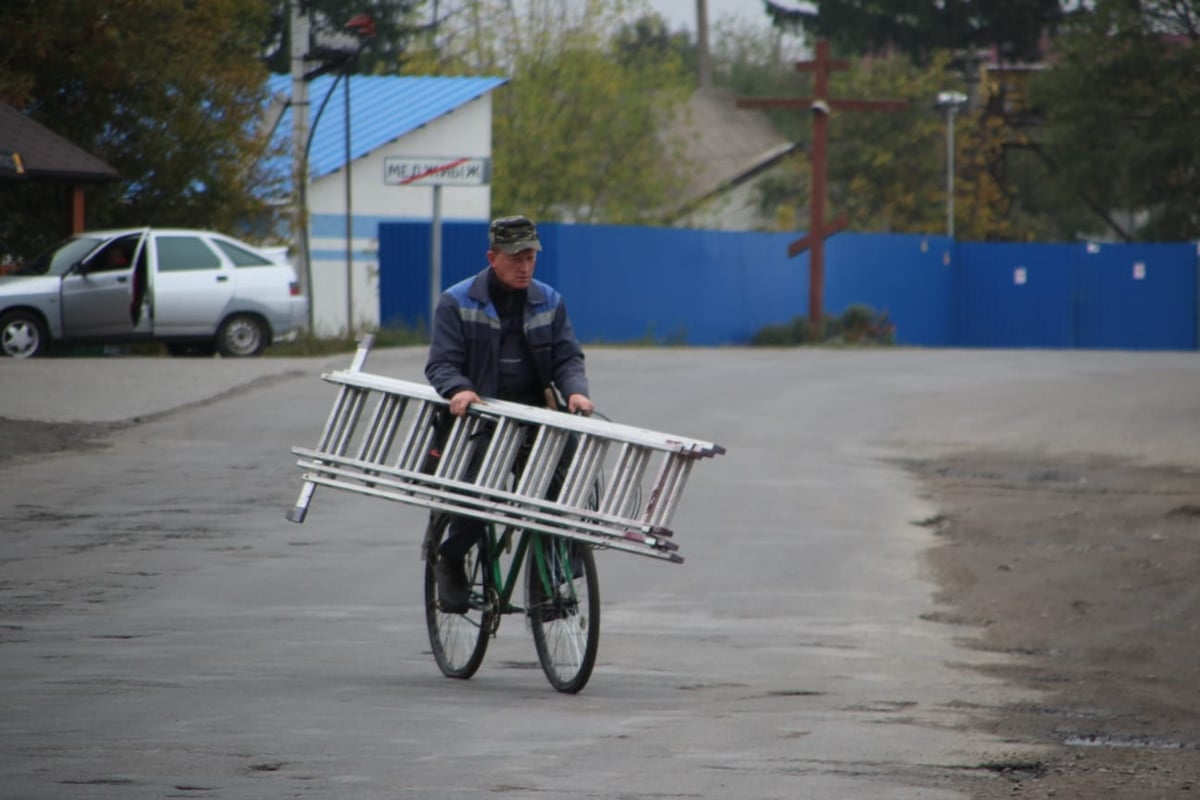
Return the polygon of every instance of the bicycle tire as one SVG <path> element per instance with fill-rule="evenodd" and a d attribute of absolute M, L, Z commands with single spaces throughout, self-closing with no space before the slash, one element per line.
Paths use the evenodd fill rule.
<path fill-rule="evenodd" d="M 593 551 L 586 543 L 549 535 L 537 535 L 531 545 L 527 563 L 528 616 L 539 661 L 550 684 L 558 691 L 573 694 L 583 689 L 591 676 L 597 654 L 600 628 L 600 604 L 599 587 Z"/>
<path fill-rule="evenodd" d="M 443 612 L 438 605 L 435 570 L 438 557 L 437 548 L 445 535 L 451 518 L 447 514 L 435 512 L 430 515 L 425 541 L 425 564 L 424 597 L 427 628 L 433 654 L 438 667 L 446 677 L 468 680 L 476 673 L 483 661 L 493 625 L 494 603 L 489 599 L 492 594 L 490 577 L 482 566 L 478 548 L 473 548 L 466 559 L 466 570 L 471 587 L 470 609 L 464 614 L 451 614 Z"/>

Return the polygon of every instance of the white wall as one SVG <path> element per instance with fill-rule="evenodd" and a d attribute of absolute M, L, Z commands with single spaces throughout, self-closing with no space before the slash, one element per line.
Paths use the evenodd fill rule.
<path fill-rule="evenodd" d="M 772 230 L 774 221 L 769 215 L 765 215 L 758 207 L 758 185 L 763 179 L 762 175 L 735 186 L 708 200 L 674 223 L 679 226 L 728 231 Z"/>
<path fill-rule="evenodd" d="M 353 309 L 348 309 L 347 287 L 345 170 L 340 170 L 313 181 L 309 191 L 310 241 L 314 332 L 322 336 L 379 325 L 378 252 L 377 229 L 379 221 L 432 221 L 434 188 L 426 186 L 404 187 L 384 184 L 384 158 L 398 156 L 491 158 L 492 100 L 489 93 L 351 163 L 353 225 L 351 282 Z M 443 220 L 489 220 L 491 186 L 441 188 L 441 212 Z M 346 316 L 352 310 L 353 327 Z"/>

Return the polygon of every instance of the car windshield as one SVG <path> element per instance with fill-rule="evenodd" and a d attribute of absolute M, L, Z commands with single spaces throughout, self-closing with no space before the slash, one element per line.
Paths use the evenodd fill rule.
<path fill-rule="evenodd" d="M 55 275 L 60 276 L 66 273 L 69 268 L 81 260 L 104 241 L 100 238 L 88 237 L 73 237 L 64 241 L 25 264 L 13 273 L 17 275 Z"/>

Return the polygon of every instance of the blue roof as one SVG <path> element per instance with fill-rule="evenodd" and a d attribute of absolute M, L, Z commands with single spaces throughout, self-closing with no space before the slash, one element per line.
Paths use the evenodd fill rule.
<path fill-rule="evenodd" d="M 354 75 L 349 78 L 351 114 L 351 159 L 355 160 L 447 114 L 507 82 L 505 77 L 421 77 Z M 310 127 L 327 95 L 328 101 L 315 128 L 311 130 L 312 141 L 309 156 L 310 178 L 317 178 L 341 169 L 345 161 L 345 80 L 339 82 L 333 94 L 328 96 L 338 76 L 326 75 L 309 82 Z M 287 75 L 272 75 L 268 83 L 271 95 L 291 99 L 291 77 Z M 285 143 L 291 136 L 291 107 L 284 112 L 275 130 L 274 142 Z"/>

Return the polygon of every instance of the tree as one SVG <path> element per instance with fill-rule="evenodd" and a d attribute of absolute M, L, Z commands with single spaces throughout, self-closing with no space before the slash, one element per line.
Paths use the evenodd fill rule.
<path fill-rule="evenodd" d="M 360 13 L 370 16 L 376 26 L 370 47 L 361 52 L 355 71 L 366 74 L 397 74 L 407 58 L 413 39 L 428 29 L 429 25 L 419 20 L 418 15 L 425 5 L 427 0 L 267 0 L 269 16 L 262 41 L 267 65 L 272 73 L 287 74 L 291 69 L 291 18 L 293 4 L 300 4 L 301 9 L 310 15 L 313 37 L 318 43 L 324 38 L 338 39 L 345 36 L 345 24 Z"/>
<path fill-rule="evenodd" d="M 906 112 L 832 112 L 827 157 L 827 197 L 830 214 L 846 213 L 853 231 L 941 233 L 946 229 L 945 115 L 932 107 L 938 92 L 959 86 L 962 79 L 951 67 L 951 55 L 944 51 L 932 54 L 928 63 L 919 67 L 902 55 L 853 59 L 849 70 L 831 73 L 830 96 L 844 98 L 908 100 Z M 974 113 L 959 113 L 956 126 L 955 232 L 968 239 L 1007 238 L 1014 234 L 1009 217 L 1013 196 L 991 168 L 1004 142 L 994 121 Z M 811 79 L 794 70 L 794 59 L 782 64 L 776 57 L 776 42 L 756 31 L 740 30 L 720 38 L 716 50 L 716 77 L 742 96 L 799 96 L 811 92 Z M 789 160 L 784 168 L 760 183 L 760 210 L 774 218 L 779 230 L 805 229 L 809 218 L 811 161 L 807 151 Z M 804 144 L 811 141 L 811 115 L 797 111 L 771 111 L 772 118 L 787 137 Z"/>
<path fill-rule="evenodd" d="M 176 225 L 234 230 L 252 220 L 270 222 L 273 213 L 263 197 L 270 185 L 260 168 L 265 142 L 256 129 L 264 98 L 266 73 L 258 51 L 266 22 L 260 0 L 207 0 L 201 3 L 181 3 L 176 0 L 12 0 L 0 5 L 0 27 L 10 32 L 0 63 L 0 99 L 30 114 L 32 118 L 113 166 L 122 175 L 119 183 L 89 190 L 88 221 L 91 227 L 135 225 Z M 51 188 L 31 183 L 10 183 L 0 193 L 0 239 L 8 252 L 28 256 L 61 237 L 65 206 Z"/>
<path fill-rule="evenodd" d="M 927 63 L 936 51 L 966 52 L 995 47 L 1003 59 L 1009 61 L 1037 61 L 1040 56 L 1040 43 L 1043 36 L 1054 31 L 1068 13 L 1064 7 L 1079 5 L 1067 0 L 816 0 L 813 9 L 792 7 L 773 0 L 763 0 L 766 11 L 776 26 L 793 31 L 803 31 L 811 40 L 825 38 L 840 52 L 862 55 L 898 50 L 919 63 Z"/>
<path fill-rule="evenodd" d="M 1146 0 L 1138 5 L 1116 0 L 1098 0 L 1093 12 L 1083 17 L 1057 40 L 1055 66 L 1036 77 L 1031 96 L 1043 123 L 1031 136 L 1051 167 L 1047 179 L 1080 193 L 1097 212 L 1096 228 L 1125 239 L 1190 240 L 1200 237 L 1200 95 L 1200 0 Z"/>
<path fill-rule="evenodd" d="M 637 17 L 632 23 L 621 25 L 614 37 L 612 46 L 618 58 L 622 61 L 645 59 L 664 61 L 677 60 L 689 74 L 695 74 L 697 58 L 696 48 L 685 30 L 670 32 L 664 19 L 655 13 Z"/>
<path fill-rule="evenodd" d="M 628 26 L 639 6 L 619 0 L 581 0 L 575 4 L 552 0 L 530 0 L 515 7 L 505 2 L 474 2 L 458 19 L 455 68 L 510 76 L 510 83 L 494 92 L 492 204 L 497 213 L 524 213 L 538 219 L 620 224 L 653 222 L 678 200 L 684 182 L 681 148 L 660 138 L 661 125 L 684 101 L 691 86 L 675 47 L 633 47 Z"/>

